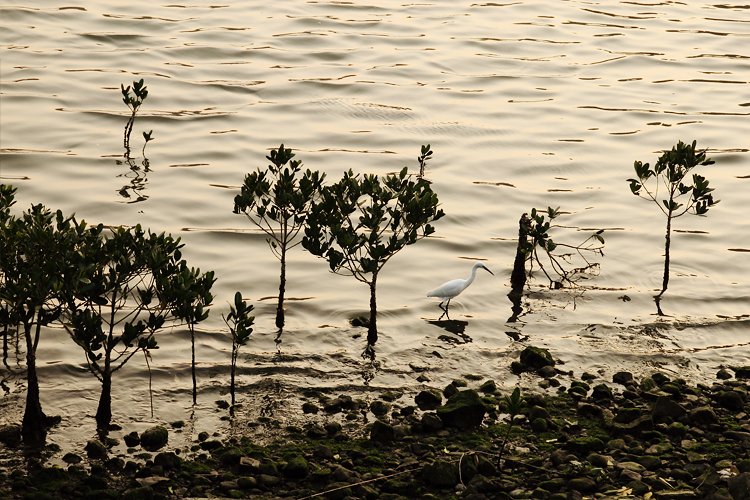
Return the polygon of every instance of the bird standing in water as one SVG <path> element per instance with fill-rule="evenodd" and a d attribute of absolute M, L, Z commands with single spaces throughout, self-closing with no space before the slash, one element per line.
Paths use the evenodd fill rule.
<path fill-rule="evenodd" d="M 457 279 L 451 280 L 443 284 L 439 287 L 427 293 L 427 297 L 436 297 L 441 299 L 439 306 L 447 315 L 448 309 L 451 299 L 458 295 L 470 285 L 475 279 L 477 269 L 483 269 L 493 275 L 495 274 L 481 262 L 476 262 L 473 266 L 470 275 L 465 279 Z M 443 302 L 447 303 L 443 307 Z"/>

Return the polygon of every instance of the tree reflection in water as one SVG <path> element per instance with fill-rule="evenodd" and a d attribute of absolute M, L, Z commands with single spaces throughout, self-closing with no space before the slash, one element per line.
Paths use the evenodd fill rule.
<path fill-rule="evenodd" d="M 140 165 L 132 158 L 126 157 L 124 162 L 119 160 L 117 161 L 117 165 L 128 164 L 129 170 L 116 176 L 119 178 L 125 178 L 130 181 L 118 190 L 118 194 L 127 200 L 126 203 L 138 203 L 146 200 L 150 197 L 145 194 L 148 180 L 147 175 L 150 171 L 150 164 L 148 158 L 144 157 Z"/>

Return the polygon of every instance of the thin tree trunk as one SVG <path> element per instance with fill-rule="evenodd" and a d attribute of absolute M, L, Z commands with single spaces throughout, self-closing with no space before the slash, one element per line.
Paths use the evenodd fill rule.
<path fill-rule="evenodd" d="M 130 117 L 126 125 L 124 132 L 124 143 L 123 143 L 125 150 L 125 158 L 128 159 L 130 158 L 130 138 L 132 130 L 134 123 L 135 116 L 135 112 L 132 112 Z"/>
<path fill-rule="evenodd" d="M 8 343 L 9 329 L 9 325 L 4 325 L 3 342 L 3 363 L 6 368 L 10 369 L 8 362 Z"/>
<path fill-rule="evenodd" d="M 106 433 L 108 431 L 111 420 L 112 413 L 111 408 L 111 381 L 112 375 L 110 365 L 109 353 L 106 353 L 106 357 L 104 367 L 101 374 L 102 376 L 102 389 L 95 419 L 96 419 L 97 427 L 98 430 Z"/>
<path fill-rule="evenodd" d="M 197 402 L 197 381 L 196 377 L 195 346 L 195 338 L 194 325 L 190 324 L 189 328 L 191 335 L 191 365 L 192 387 L 192 396 L 194 406 Z"/>
<path fill-rule="evenodd" d="M 671 234 L 671 220 L 672 222 L 671 211 L 668 217 L 665 239 L 665 255 L 664 272 L 662 285 L 662 289 L 659 296 L 663 295 L 667 289 L 669 280 L 670 266 L 670 256 Z"/>
<path fill-rule="evenodd" d="M 285 323 L 284 306 L 286 279 L 286 242 L 282 241 L 280 245 L 281 246 L 280 253 L 280 275 L 279 290 L 276 319 L 276 328 L 282 329 Z"/>
<path fill-rule="evenodd" d="M 665 252 L 664 271 L 662 284 L 662 288 L 659 294 L 655 296 L 655 301 L 657 308 L 657 315 L 663 316 L 664 314 L 660 305 L 661 298 L 666 291 L 668 286 L 670 269 L 670 256 L 671 234 L 671 223 L 672 219 L 670 210 L 668 217 L 665 239 Z"/>
<path fill-rule="evenodd" d="M 236 345 L 237 344 L 233 345 L 232 354 L 231 366 L 230 379 L 230 385 L 231 405 L 234 406 L 235 402 L 235 373 L 236 369 L 237 349 Z"/>
<path fill-rule="evenodd" d="M 378 341 L 377 322 L 376 288 L 377 277 L 377 273 L 375 272 L 370 283 L 370 317 L 368 327 L 368 334 L 367 341 L 370 346 L 374 345 Z"/>
<path fill-rule="evenodd" d="M 24 326 L 27 351 L 26 355 L 27 367 L 27 393 L 25 409 L 22 424 L 22 437 L 26 446 L 38 448 L 44 446 L 46 438 L 46 416 L 43 412 L 40 401 L 39 387 L 36 369 L 35 342 L 32 338 L 31 325 Z M 39 334 L 39 328 L 37 328 L 37 338 Z"/>

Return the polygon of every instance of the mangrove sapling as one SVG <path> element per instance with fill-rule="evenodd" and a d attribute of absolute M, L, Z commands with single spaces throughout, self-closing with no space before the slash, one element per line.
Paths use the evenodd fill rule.
<path fill-rule="evenodd" d="M 196 359 L 195 354 L 195 326 L 206 319 L 210 313 L 206 306 L 211 304 L 213 297 L 210 291 L 216 280 L 212 271 L 201 274 L 199 269 L 187 267 L 185 261 L 180 261 L 176 264 L 172 263 L 176 268 L 167 267 L 155 269 L 151 271 L 163 279 L 157 279 L 157 283 L 163 283 L 168 286 L 160 286 L 160 296 L 170 305 L 173 315 L 187 325 L 191 338 L 191 368 L 193 405 L 197 403 Z"/>
<path fill-rule="evenodd" d="M 428 143 L 427 145 L 421 145 L 421 152 L 417 159 L 419 164 L 419 171 L 418 178 L 421 179 L 424 177 L 424 173 L 427 161 L 432 158 L 433 150 L 432 152 L 431 147 Z"/>
<path fill-rule="evenodd" d="M 147 164 L 144 166 L 147 166 L 148 161 L 146 157 L 145 150 L 148 143 L 149 142 L 154 139 L 153 135 L 153 130 L 148 131 L 150 132 L 142 132 L 142 134 L 144 138 L 144 143 L 142 149 L 142 154 L 144 161 Z"/>
<path fill-rule="evenodd" d="M 370 354 L 378 338 L 377 325 L 376 287 L 379 274 L 385 264 L 403 248 L 433 233 L 435 229 L 430 223 L 444 216 L 442 209 L 438 209 L 438 198 L 425 179 L 411 180 L 405 167 L 400 173 L 380 177 L 373 175 L 356 175 L 349 169 L 337 183 L 322 189 L 320 200 L 315 203 L 308 217 L 308 223 L 302 243 L 304 248 L 312 254 L 327 259 L 331 272 L 352 276 L 359 281 L 368 285 L 370 290 L 370 311 L 366 353 Z"/>
<path fill-rule="evenodd" d="M 549 281 L 549 288 L 558 289 L 568 285 L 574 286 L 578 280 L 588 273 L 598 268 L 599 264 L 588 260 L 584 252 L 603 256 L 604 239 L 602 235 L 604 230 L 597 230 L 577 245 L 554 242 L 549 235 L 549 230 L 557 226 L 552 226 L 552 221 L 560 215 L 559 207 L 555 209 L 548 207 L 545 215 L 533 208 L 529 217 L 525 213 L 519 222 L 519 241 L 515 264 L 511 278 L 513 289 L 523 285 L 527 276 L 531 277 L 536 264 Z M 583 261 L 578 267 L 570 267 L 576 255 Z M 524 268 L 519 268 L 520 259 L 519 255 L 523 256 Z M 566 249 L 565 253 L 560 253 L 559 249 Z M 550 266 L 545 267 L 545 260 Z"/>
<path fill-rule="evenodd" d="M 258 170 L 246 175 L 240 194 L 234 198 L 234 213 L 244 213 L 248 219 L 268 236 L 267 241 L 272 252 L 280 262 L 280 276 L 276 320 L 277 328 L 282 329 L 285 323 L 284 304 L 286 281 L 287 252 L 301 243 L 296 237 L 304 227 L 313 201 L 321 189 L 325 174 L 308 170 L 302 172 L 302 162 L 294 159 L 295 154 L 281 144 L 278 150 L 272 150 L 267 158 L 271 163 L 266 170 Z"/>
<path fill-rule="evenodd" d="M 253 331 L 254 317 L 249 314 L 253 311 L 253 305 L 249 305 L 242 297 L 241 293 L 237 291 L 234 297 L 234 305 L 230 305 L 230 311 L 228 315 L 222 316 L 230 331 L 232 338 L 231 364 L 230 379 L 231 409 L 235 404 L 235 379 L 237 359 L 239 352 L 239 348 L 247 343 Z"/>
<path fill-rule="evenodd" d="M 661 291 L 655 298 L 658 314 L 662 315 L 660 301 L 668 286 L 670 269 L 670 253 L 672 220 L 686 214 L 704 215 L 720 200 L 714 200 L 708 180 L 697 174 L 692 174 L 691 183 L 686 178 L 695 167 L 711 165 L 715 162 L 706 156 L 706 149 L 696 151 L 696 140 L 689 145 L 680 141 L 669 151 L 664 151 L 652 168 L 649 163 L 633 162 L 637 178 L 628 179 L 632 193 L 655 203 L 667 219 L 666 226 L 664 268 Z"/>
<path fill-rule="evenodd" d="M 133 228 L 116 227 L 106 235 L 100 230 L 97 234 L 92 233 L 78 257 L 78 263 L 87 269 L 85 285 L 67 288 L 65 327 L 75 343 L 84 350 L 89 371 L 100 380 L 102 387 L 96 415 L 97 429 L 105 433 L 109 428 L 112 415 L 111 392 L 113 375 L 124 366 L 138 352 L 148 353 L 158 347 L 155 335 L 167 322 L 173 324 L 178 320 L 173 312 L 176 307 L 174 296 L 178 296 L 174 276 L 181 268 L 181 242 L 168 235 L 147 233 L 138 225 Z"/>
<path fill-rule="evenodd" d="M 502 442 L 500 447 L 499 458 L 502 459 L 507 442 L 508 441 L 515 422 L 515 417 L 521 413 L 525 405 L 525 401 L 521 397 L 521 392 L 519 387 L 516 387 L 510 396 L 504 396 L 504 403 L 509 415 L 508 425 Z"/>
<path fill-rule="evenodd" d="M 121 83 L 121 92 L 123 97 L 123 101 L 128 107 L 131 113 L 124 130 L 124 140 L 123 144 L 125 151 L 124 155 L 127 160 L 130 156 L 130 138 L 137 113 L 148 95 L 148 91 L 142 78 L 138 81 L 133 81 L 132 86 L 132 90 L 133 94 L 131 96 L 131 86 L 124 87 Z M 150 139 L 151 132 L 149 132 L 149 137 L 146 141 L 147 143 Z M 146 134 L 144 132 L 144 139 Z"/>
<path fill-rule="evenodd" d="M 43 328 L 59 319 L 62 312 L 62 295 L 65 290 L 65 274 L 71 280 L 81 280 L 80 271 L 71 267 L 70 262 L 79 249 L 78 245 L 85 232 L 85 225 L 80 225 L 71 217 L 64 217 L 60 211 L 54 213 L 41 205 L 34 205 L 19 218 L 5 214 L 2 229 L 3 248 L 2 253 L 2 280 L 0 284 L 0 300 L 8 314 L 8 320 L 17 320 L 25 341 L 26 353 L 27 393 L 22 425 L 22 437 L 25 444 L 31 447 L 39 447 L 44 445 L 47 429 L 52 422 L 42 410 L 36 366 L 36 355 Z"/>

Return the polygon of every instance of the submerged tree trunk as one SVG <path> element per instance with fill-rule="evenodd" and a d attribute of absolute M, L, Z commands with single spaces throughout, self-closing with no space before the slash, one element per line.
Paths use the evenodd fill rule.
<path fill-rule="evenodd" d="M 655 300 L 657 307 L 657 311 L 658 315 L 664 315 L 664 314 L 660 306 L 660 302 L 663 295 L 666 291 L 668 287 L 670 268 L 670 257 L 671 235 L 671 224 L 672 218 L 671 211 L 668 215 L 665 239 L 665 252 L 664 271 L 662 283 L 662 288 L 659 294 L 655 296 Z"/>
<path fill-rule="evenodd" d="M 3 334 L 3 363 L 6 368 L 10 369 L 8 362 L 8 338 L 10 329 L 8 324 L 5 324 Z"/>
<path fill-rule="evenodd" d="M 27 351 L 26 357 L 27 365 L 27 393 L 25 409 L 22 424 L 22 437 L 26 446 L 38 448 L 44 446 L 46 438 L 46 416 L 42 410 L 40 399 L 39 387 L 36 369 L 36 341 L 32 338 L 31 329 L 31 325 L 24 327 Z M 37 339 L 40 333 L 38 327 L 36 335 Z"/>
<path fill-rule="evenodd" d="M 235 374 L 236 370 L 237 350 L 237 344 L 233 345 L 231 365 L 230 378 L 230 386 L 231 406 L 235 406 Z"/>
<path fill-rule="evenodd" d="M 191 324 L 189 327 L 191 336 L 191 365 L 192 387 L 192 392 L 193 404 L 195 405 L 197 401 L 197 383 L 196 374 L 195 351 L 195 334 L 194 325 Z"/>
<path fill-rule="evenodd" d="M 111 381 L 112 375 L 110 365 L 109 352 L 106 356 L 104 368 L 102 371 L 102 388 L 99 402 L 97 412 L 95 417 L 97 425 L 97 429 L 104 432 L 108 432 L 112 414 L 111 407 Z"/>
<path fill-rule="evenodd" d="M 280 274 L 279 291 L 277 308 L 276 319 L 276 328 L 282 329 L 285 323 L 284 310 L 285 287 L 286 283 L 286 246 L 285 242 L 282 242 L 280 252 Z"/>
<path fill-rule="evenodd" d="M 525 212 L 519 220 L 519 232 L 517 248 L 514 264 L 511 276 L 511 284 L 513 290 L 522 290 L 525 285 L 527 277 L 525 267 L 525 263 L 527 255 L 525 251 L 527 244 L 531 221 Z"/>
<path fill-rule="evenodd" d="M 124 157 L 129 160 L 130 156 L 130 138 L 132 131 L 134 123 L 135 117 L 135 111 L 132 111 L 131 115 L 125 127 L 124 132 L 124 139 L 123 144 L 125 151 Z"/>
<path fill-rule="evenodd" d="M 511 290 L 507 295 L 512 304 L 512 315 L 507 322 L 515 322 L 522 311 L 521 302 L 524 287 L 527 279 L 525 266 L 527 257 L 526 250 L 528 242 L 528 235 L 531 221 L 525 212 L 519 220 L 519 232 L 517 248 L 514 264 L 511 276 Z"/>
<path fill-rule="evenodd" d="M 375 344 L 378 340 L 377 323 L 376 289 L 377 273 L 375 272 L 370 283 L 370 315 L 368 327 L 368 334 L 367 341 L 370 346 Z"/>
<path fill-rule="evenodd" d="M 667 289 L 669 280 L 670 266 L 670 257 L 671 235 L 671 223 L 672 219 L 671 212 L 668 218 L 665 239 L 665 257 L 664 272 L 662 284 L 662 289 L 659 295 L 661 296 Z"/>

